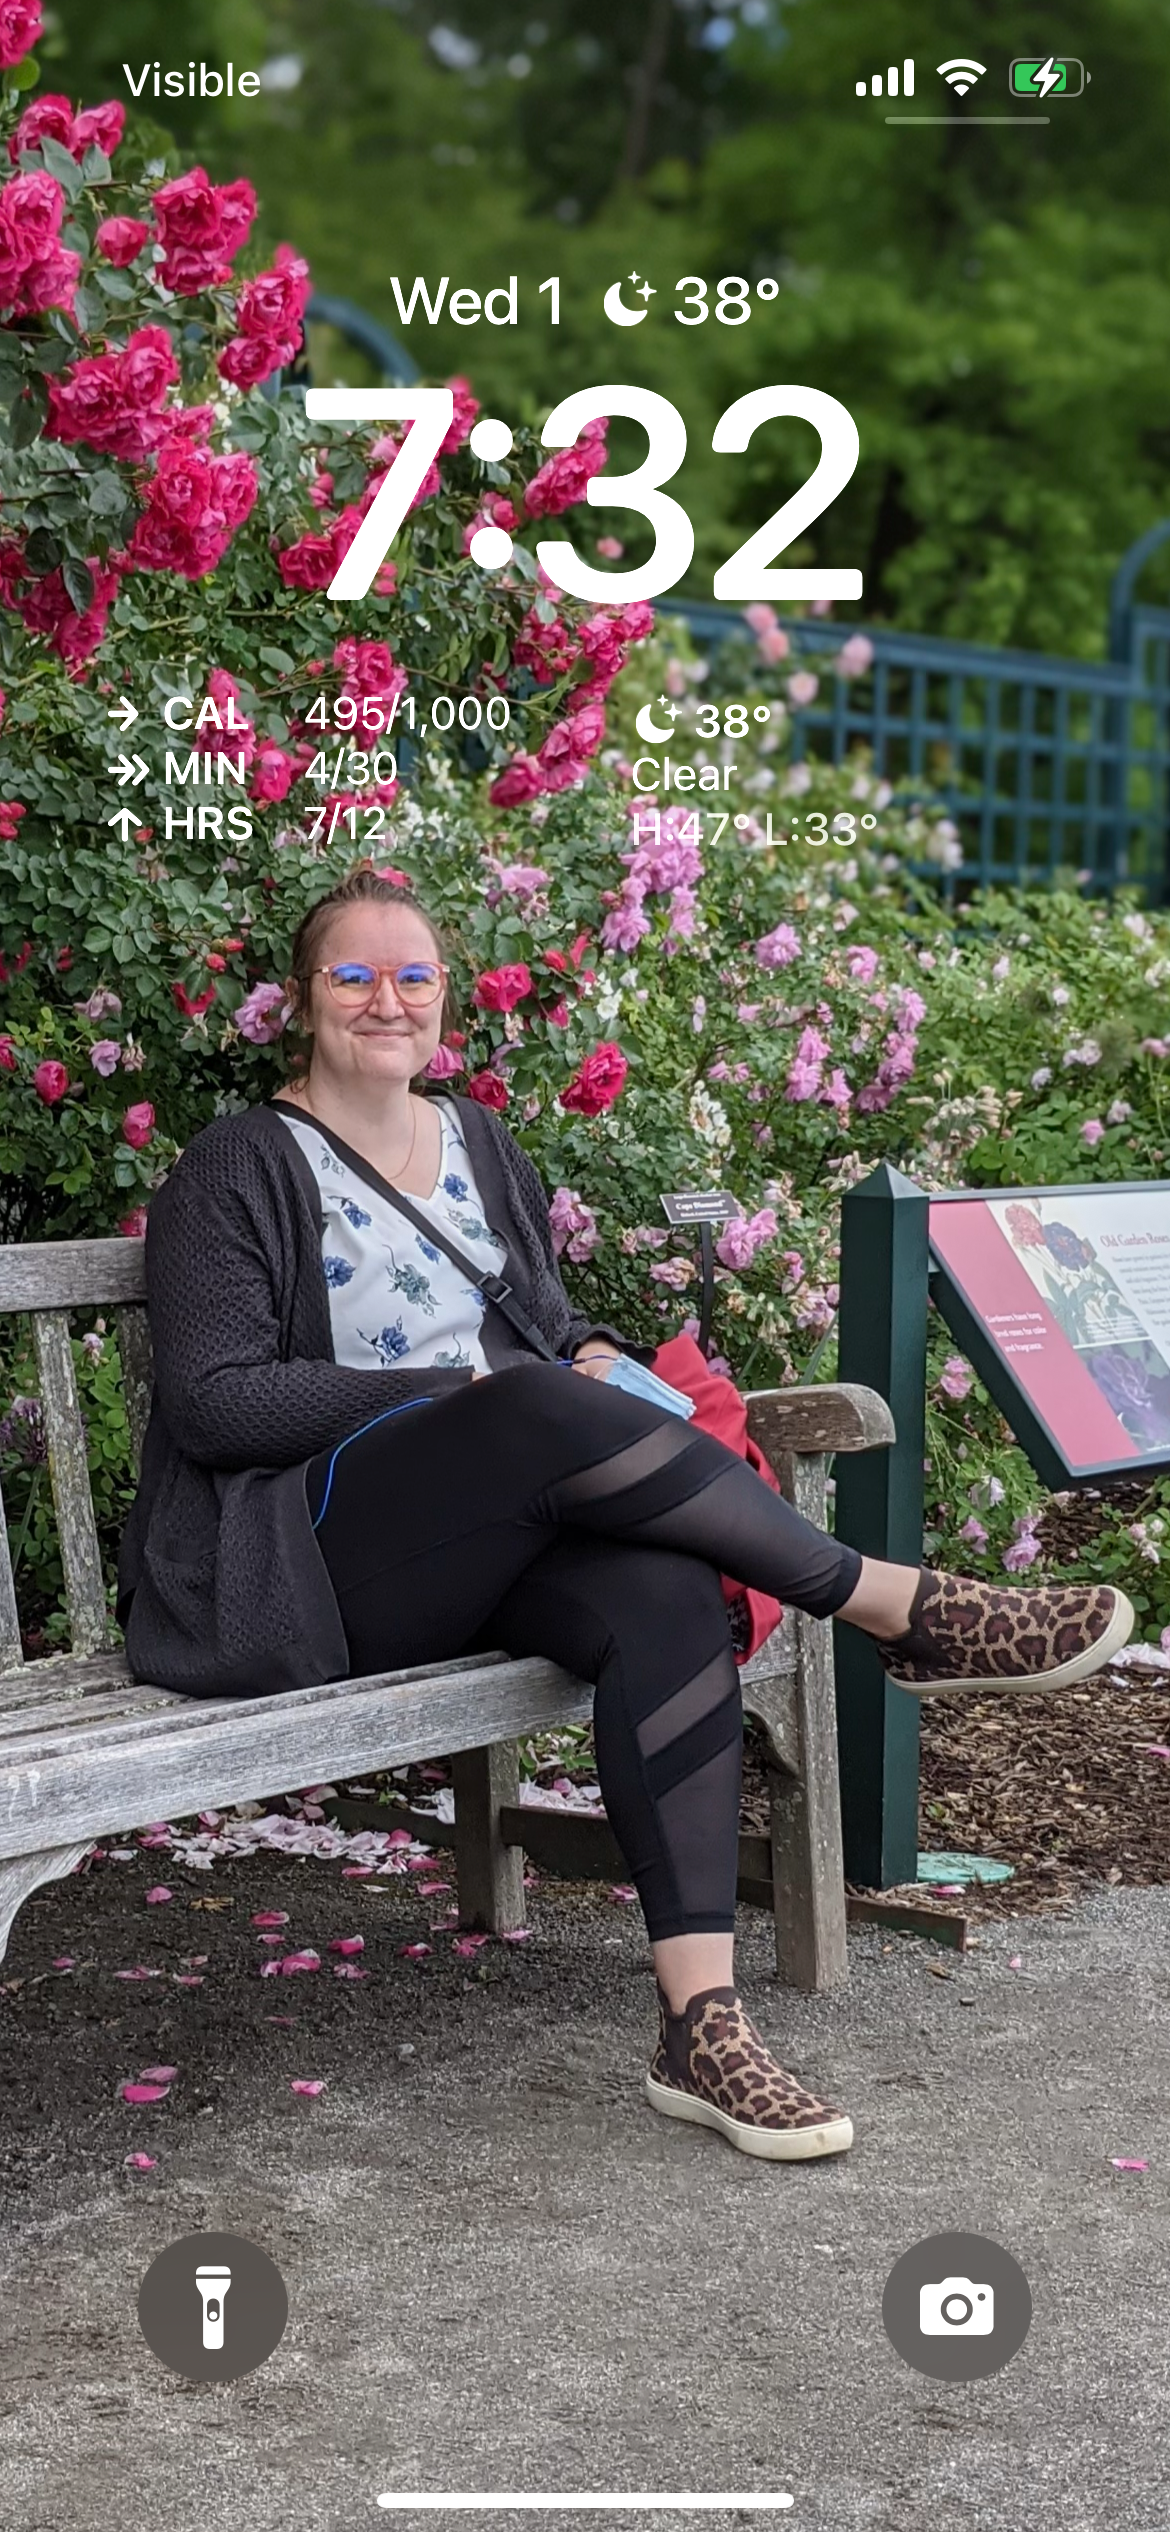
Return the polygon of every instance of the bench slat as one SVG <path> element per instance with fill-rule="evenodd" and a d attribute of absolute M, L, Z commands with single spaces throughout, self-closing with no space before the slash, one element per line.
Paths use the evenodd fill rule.
<path fill-rule="evenodd" d="M 750 1393 L 747 1400 L 749 1432 L 771 1465 L 779 1453 L 811 1454 L 860 1451 L 888 1445 L 895 1439 L 894 1421 L 888 1405 L 875 1391 L 848 1382 Z"/>
<path fill-rule="evenodd" d="M 110 1640 L 110 1630 L 88 1471 L 85 1434 L 78 1396 L 67 1315 L 62 1311 L 33 1313 L 33 1327 L 73 1651 L 84 1655 L 98 1651 Z"/>
<path fill-rule="evenodd" d="M 172 1702 L 164 1692 L 128 1686 L 121 1689 L 57 1699 L 38 1705 L 34 1703 L 12 1710 L 0 1710 L 0 1751 L 7 1762 L 15 1753 L 23 1764 L 38 1740 L 42 1748 L 54 1746 L 58 1735 L 86 1731 L 97 1724 L 163 1711 Z"/>
<path fill-rule="evenodd" d="M 77 1658 L 71 1654 L 35 1658 L 19 1670 L 0 1673 L 0 1714 L 16 1708 L 21 1702 L 36 1702 L 45 1697 L 89 1694 L 106 1687 L 128 1685 L 130 1674 L 124 1655 L 113 1650 L 106 1654 Z"/>
<path fill-rule="evenodd" d="M 594 1691 L 541 1658 L 450 1668 L 444 1677 L 421 1671 L 303 1690 L 278 1699 L 196 1701 L 177 1698 L 174 1711 L 48 1737 L 34 1758 L 5 1751 L 0 1761 L 0 1859 L 137 1827 L 146 1822 L 273 1795 L 294 1786 L 509 1740 L 589 1719 Z"/>
<path fill-rule="evenodd" d="M 140 1239 L 113 1237 L 74 1241 L 0 1245 L 0 1311 L 30 1311 L 79 1307 L 107 1307 L 146 1300 L 145 1243 Z"/>
<path fill-rule="evenodd" d="M 5 1510 L 0 1493 L 0 1670 L 16 1670 L 23 1662 L 21 1632 Z"/>

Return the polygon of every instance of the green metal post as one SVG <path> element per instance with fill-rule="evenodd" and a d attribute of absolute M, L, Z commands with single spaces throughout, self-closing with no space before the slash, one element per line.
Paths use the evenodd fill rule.
<path fill-rule="evenodd" d="M 890 1404 L 898 1437 L 891 1448 L 837 1458 L 835 1533 L 867 1555 L 917 1566 L 922 1554 L 929 1209 L 927 1194 L 885 1162 L 843 1197 L 838 1378 L 875 1388 Z M 918 1848 L 918 1704 L 915 1698 L 890 1684 L 873 1644 L 855 1629 L 835 1626 L 835 1654 L 846 1875 L 852 1881 L 875 1889 L 915 1880 Z"/>

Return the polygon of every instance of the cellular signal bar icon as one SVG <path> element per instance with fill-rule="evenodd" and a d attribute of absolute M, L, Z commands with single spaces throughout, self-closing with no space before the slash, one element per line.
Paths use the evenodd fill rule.
<path fill-rule="evenodd" d="M 856 81 L 856 93 L 860 98 L 870 94 L 879 98 L 884 94 L 892 98 L 898 97 L 901 78 L 901 94 L 908 98 L 913 97 L 915 90 L 915 67 L 913 59 L 907 57 L 903 62 L 900 75 L 897 66 L 891 66 L 884 75 L 880 72 L 873 74 L 868 83 L 864 80 Z"/>

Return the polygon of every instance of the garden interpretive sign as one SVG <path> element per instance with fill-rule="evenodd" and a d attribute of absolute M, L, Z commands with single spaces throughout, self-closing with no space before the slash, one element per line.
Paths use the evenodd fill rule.
<path fill-rule="evenodd" d="M 932 1195 L 930 1202 L 931 1292 L 940 1312 L 1008 1421 L 1043 1482 L 1054 1489 L 1170 1464 L 1170 1182 L 1146 1181 Z"/>

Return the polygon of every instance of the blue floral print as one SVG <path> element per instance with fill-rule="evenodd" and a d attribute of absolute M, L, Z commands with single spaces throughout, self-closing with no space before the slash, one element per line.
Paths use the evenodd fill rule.
<path fill-rule="evenodd" d="M 413 1202 L 436 1228 L 433 1238 L 407 1224 L 392 1203 L 332 1151 L 311 1118 L 285 1119 L 308 1160 L 319 1189 L 322 1219 L 322 1263 L 335 1361 L 354 1369 L 389 1368 L 408 1360 L 411 1369 L 433 1365 L 483 1373 L 490 1368 L 483 1340 L 485 1301 L 483 1291 L 438 1248 L 438 1237 L 447 1236 L 481 1275 L 506 1266 L 506 1244 L 488 1225 L 455 1104 L 445 1099 L 437 1102 L 440 1144 L 436 1182 L 429 1195 L 414 1193 Z"/>
<path fill-rule="evenodd" d="M 363 1341 L 373 1349 L 383 1367 L 389 1367 L 400 1360 L 411 1351 L 410 1346 L 400 1319 L 391 1326 L 385 1326 L 377 1335 L 368 1335 L 362 1330 L 357 1331 Z"/>
<path fill-rule="evenodd" d="M 400 1265 L 392 1258 L 387 1270 L 391 1289 L 432 1318 L 435 1314 L 436 1306 L 429 1279 L 410 1264 Z"/>

